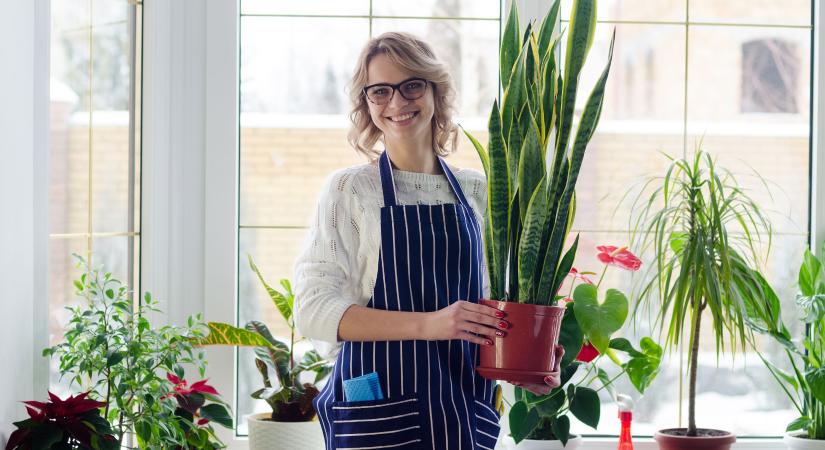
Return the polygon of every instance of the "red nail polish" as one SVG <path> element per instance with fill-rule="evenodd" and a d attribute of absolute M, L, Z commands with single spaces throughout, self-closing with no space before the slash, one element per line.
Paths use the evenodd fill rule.
<path fill-rule="evenodd" d="M 496 311 L 495 314 L 496 317 L 498 318 L 502 318 L 506 315 L 501 311 Z"/>
<path fill-rule="evenodd" d="M 508 326 L 507 322 L 503 321 L 502 321 L 497 325 L 502 329 L 507 329 L 508 327 Z"/>
<path fill-rule="evenodd" d="M 486 345 L 493 345 L 493 342 L 489 340 L 487 340 L 485 341 Z"/>
<path fill-rule="evenodd" d="M 501 331 L 496 330 L 498 331 L 495 332 L 496 336 L 500 337 L 504 337 L 504 333 Z"/>

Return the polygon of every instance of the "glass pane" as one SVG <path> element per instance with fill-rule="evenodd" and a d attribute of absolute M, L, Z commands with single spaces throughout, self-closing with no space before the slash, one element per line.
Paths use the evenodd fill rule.
<path fill-rule="evenodd" d="M 241 0 L 241 14 L 299 14 L 322 15 L 369 15 L 370 0 L 304 0 L 300 1 L 288 0 Z"/>
<path fill-rule="evenodd" d="M 95 27 L 94 40 L 94 78 L 93 82 L 95 111 L 92 116 L 93 132 L 92 145 L 92 190 L 93 228 L 94 232 L 121 232 L 130 230 L 129 217 L 130 195 L 130 187 L 134 188 L 134 177 L 130 181 L 129 115 L 130 71 L 128 27 L 126 23 Z"/>
<path fill-rule="evenodd" d="M 713 22 L 788 25 L 811 25 L 811 0 L 792 0 L 780 2 L 769 0 L 728 0 L 724 1 L 708 0 L 690 0 L 690 21 L 695 22 Z"/>
<path fill-rule="evenodd" d="M 648 0 L 608 0 L 598 2 L 597 20 L 612 21 L 616 20 L 661 22 L 662 21 L 685 21 L 686 0 L 664 0 L 652 2 Z M 569 20 L 572 7 L 573 0 L 562 0 L 561 7 L 561 20 Z"/>
<path fill-rule="evenodd" d="M 88 65 L 89 57 L 89 31 L 52 32 L 51 55 L 50 124 L 50 233 L 75 233 L 88 231 L 89 185 L 89 102 L 90 82 Z"/>
<path fill-rule="evenodd" d="M 50 2 L 51 24 L 51 30 L 52 36 L 69 31 L 75 31 L 88 28 L 92 19 L 90 12 L 91 4 L 91 0 L 55 0 Z M 52 52 L 54 53 L 56 47 L 52 46 Z"/>
<path fill-rule="evenodd" d="M 367 42 L 369 26 L 367 19 L 341 19 L 245 17 L 241 20 L 241 113 L 293 114 L 348 114 L 349 102 L 345 88 L 352 74 L 360 49 Z M 242 119 L 242 127 L 248 121 L 261 121 L 275 126 L 287 118 L 280 116 L 256 116 L 247 114 Z M 316 122 L 308 118 L 299 123 L 305 126 Z M 324 33 L 307 33 L 306 30 L 324 30 Z"/>
<path fill-rule="evenodd" d="M 777 231 L 788 233 L 806 233 L 808 224 L 809 110 L 810 34 L 808 30 L 704 27 L 691 27 L 690 60 L 688 79 L 688 150 L 701 146 L 717 154 L 721 163 L 733 171 L 754 199 L 767 210 Z M 754 170 L 767 181 L 768 191 L 762 185 L 762 181 L 753 174 Z M 755 60 L 750 64 L 745 61 L 749 58 Z"/>
<path fill-rule="evenodd" d="M 457 115 L 464 118 L 487 117 L 498 90 L 498 47 L 499 21 L 441 20 L 389 19 L 375 19 L 373 23 L 373 37 L 388 31 L 403 31 L 412 33 L 420 37 L 430 44 L 439 58 L 446 62 L 455 81 L 458 94 Z"/>
<path fill-rule="evenodd" d="M 379 16 L 402 16 L 425 17 L 445 17 L 460 18 L 464 17 L 487 18 L 499 18 L 500 12 L 500 0 L 494 0 L 429 0 L 414 2 L 403 0 L 382 0 L 373 3 L 373 14 Z"/>
<path fill-rule="evenodd" d="M 93 10 L 93 25 L 97 26 L 100 25 L 118 23 L 126 23 L 128 19 L 128 13 L 130 6 L 128 0 L 86 0 L 91 1 Z M 127 33 L 124 37 L 128 37 Z"/>

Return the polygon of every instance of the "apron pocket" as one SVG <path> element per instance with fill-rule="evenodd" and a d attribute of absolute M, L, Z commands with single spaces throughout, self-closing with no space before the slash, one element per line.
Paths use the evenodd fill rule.
<path fill-rule="evenodd" d="M 347 450 L 381 448 L 413 449 L 422 447 L 422 418 L 419 400 L 416 395 L 407 395 L 381 400 L 350 402 L 332 402 L 333 429 L 335 448 L 339 450 Z"/>
<path fill-rule="evenodd" d="M 500 430 L 499 420 L 500 418 L 499 414 L 493 409 L 491 405 L 479 399 L 475 399 L 475 412 L 476 424 L 475 437 L 477 446 L 481 449 L 492 450 L 495 448 L 498 438 Z"/>

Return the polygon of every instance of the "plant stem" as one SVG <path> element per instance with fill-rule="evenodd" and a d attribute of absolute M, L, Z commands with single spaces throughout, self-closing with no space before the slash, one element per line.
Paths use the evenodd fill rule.
<path fill-rule="evenodd" d="M 608 267 L 606 264 L 605 266 L 598 282 L 596 286 L 596 287 L 597 292 L 605 276 Z"/>
<path fill-rule="evenodd" d="M 702 313 L 707 303 L 700 303 L 698 307 L 695 309 L 694 324 L 692 332 L 692 345 L 690 350 L 689 385 L 689 403 L 687 436 L 693 437 L 697 436 L 697 429 L 695 419 L 696 387 L 698 359 L 699 345 L 699 338 L 701 326 L 701 319 Z"/>

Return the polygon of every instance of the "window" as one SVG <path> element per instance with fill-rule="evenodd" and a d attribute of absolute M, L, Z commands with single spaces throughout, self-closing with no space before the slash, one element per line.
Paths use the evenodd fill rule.
<path fill-rule="evenodd" d="M 746 2 L 719 2 L 708 0 L 615 0 L 599 2 L 599 22 L 589 62 L 581 76 L 583 89 L 589 90 L 605 63 L 611 32 L 616 29 L 616 46 L 601 121 L 587 153 L 577 189 L 578 207 L 574 230 L 582 233 L 576 265 L 581 271 L 600 267 L 592 249 L 599 244 L 626 245 L 628 240 L 627 207 L 611 217 L 621 194 L 643 176 L 661 175 L 666 161 L 659 151 L 679 157 L 701 147 L 717 156 L 721 164 L 731 169 L 753 197 L 768 210 L 776 232 L 765 273 L 791 311 L 796 287 L 796 272 L 808 240 L 809 144 L 811 37 L 811 1 L 799 0 L 756 8 Z M 744 438 L 782 435 L 785 424 L 796 417 L 782 392 L 755 354 L 738 354 L 733 364 L 727 354 L 717 364 L 711 338 L 705 335 L 700 357 L 697 414 L 698 426 L 727 429 Z M 687 348 L 664 359 L 662 372 L 638 404 L 634 416 L 634 433 L 651 436 L 658 428 L 687 425 L 687 379 L 681 380 Z M 604 399 L 599 429 L 595 432 L 579 423 L 572 426 L 575 433 L 615 435 L 619 429 L 615 405 Z M 606 284 L 631 293 L 632 283 L 628 275 L 614 272 Z M 625 330 L 631 338 L 651 334 L 643 322 L 636 331 Z M 767 340 L 760 345 L 768 354 L 782 351 Z M 764 177 L 774 198 L 769 196 L 752 170 Z M 564 0 L 562 19 L 568 19 L 572 0 Z M 622 383 L 616 391 L 633 394 L 632 386 Z M 789 113 L 753 116 L 752 110 Z M 789 325 L 797 318 L 785 317 Z"/>
<path fill-rule="evenodd" d="M 69 317 L 65 307 L 77 301 L 72 283 L 79 275 L 72 253 L 77 253 L 95 265 L 102 265 L 116 277 L 138 291 L 139 278 L 138 269 L 140 234 L 140 69 L 142 7 L 123 0 L 86 0 L 81 2 L 51 1 L 51 66 L 49 210 L 50 229 L 49 238 L 49 346 L 62 340 L 64 327 Z M 57 378 L 57 361 L 52 360 L 50 374 L 52 389 L 62 386 Z"/>
<path fill-rule="evenodd" d="M 336 169 L 365 162 L 346 142 L 349 102 L 345 89 L 361 49 L 369 38 L 390 30 L 412 32 L 429 41 L 438 55 L 449 64 L 458 89 L 459 122 L 484 142 L 488 111 L 498 91 L 498 47 L 501 7 L 498 0 L 460 0 L 419 2 L 354 0 L 344 1 L 286 2 L 242 0 L 240 6 L 240 172 L 238 282 L 238 313 L 240 325 L 252 319 L 265 321 L 276 335 L 289 337 L 286 326 L 249 268 L 247 254 L 252 256 L 269 283 L 292 277 L 292 265 L 303 242 L 323 180 Z M 238 359 L 238 434 L 246 435 L 245 414 L 266 410 L 269 406 L 248 397 L 261 383 L 250 352 L 241 349 Z M 460 166 L 482 169 L 475 151 L 462 135 L 458 152 L 449 159 Z"/>
<path fill-rule="evenodd" d="M 797 89 L 800 63 L 795 43 L 775 39 L 762 39 L 743 43 L 742 48 L 742 97 L 741 104 L 742 112 L 791 113 L 798 113 L 796 93 Z"/>

